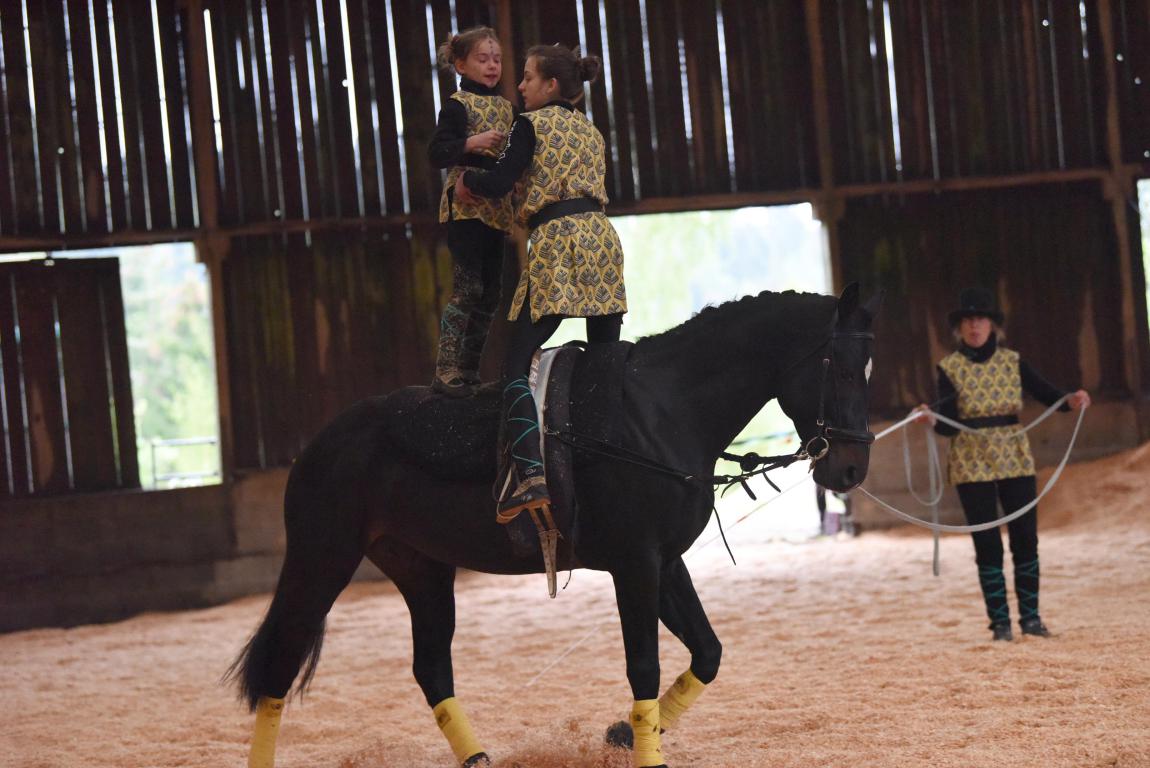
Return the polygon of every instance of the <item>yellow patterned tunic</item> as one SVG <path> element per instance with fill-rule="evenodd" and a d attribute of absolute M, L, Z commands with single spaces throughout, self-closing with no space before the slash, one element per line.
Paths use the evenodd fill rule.
<path fill-rule="evenodd" d="M 953 384 L 957 392 L 957 411 L 960 419 L 1015 415 L 1021 411 L 1023 394 L 1018 352 L 1000 347 L 985 362 L 975 363 L 957 351 L 942 359 L 939 366 Z M 1035 466 L 1028 438 L 1018 425 L 977 429 L 976 433 L 960 432 L 954 437 L 949 454 L 948 474 L 951 484 L 992 481 L 1035 474 Z"/>
<path fill-rule="evenodd" d="M 440 203 L 439 220 L 442 224 L 451 220 L 478 219 L 491 228 L 506 232 L 510 231 L 513 219 L 513 210 L 510 196 L 493 199 L 482 198 L 472 205 L 453 200 L 449 192 L 453 190 L 458 176 L 466 170 L 466 166 L 452 166 L 448 172 Z M 497 130 L 507 134 L 510 130 L 514 117 L 511 103 L 500 96 L 489 96 L 461 90 L 454 93 L 450 98 L 462 104 L 467 111 L 467 133 L 468 137 L 490 130 Z M 500 153 L 495 150 L 479 150 L 475 153 L 496 159 Z"/>
<path fill-rule="evenodd" d="M 604 212 L 589 212 L 555 218 L 530 231 L 528 265 L 520 277 L 508 319 L 515 320 L 529 291 L 532 322 L 546 315 L 585 317 L 626 312 L 627 308 L 623 274 L 623 252 L 617 233 Z M 599 131 L 581 112 L 556 105 L 525 113 L 535 132 L 534 156 L 522 187 L 516 194 L 516 218 L 521 224 L 550 204 L 570 199 L 592 198 L 606 205 L 604 141 Z"/>

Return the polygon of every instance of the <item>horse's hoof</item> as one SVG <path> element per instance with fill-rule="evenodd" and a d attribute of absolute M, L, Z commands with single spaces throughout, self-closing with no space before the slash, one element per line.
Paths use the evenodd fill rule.
<path fill-rule="evenodd" d="M 488 755 L 484 752 L 480 752 L 470 757 L 462 763 L 462 768 L 489 768 L 491 765 L 491 761 Z"/>
<path fill-rule="evenodd" d="M 631 725 L 626 721 L 621 720 L 611 725 L 607 730 L 605 736 L 605 740 L 608 745 L 632 750 L 634 741 L 633 731 Z"/>

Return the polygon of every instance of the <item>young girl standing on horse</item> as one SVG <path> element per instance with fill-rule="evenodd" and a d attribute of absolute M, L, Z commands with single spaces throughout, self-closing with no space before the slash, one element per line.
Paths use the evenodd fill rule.
<path fill-rule="evenodd" d="M 468 168 L 492 168 L 505 143 L 514 116 L 511 103 L 499 95 L 497 87 L 502 75 L 501 48 L 494 31 L 487 27 L 474 27 L 451 37 L 437 50 L 441 69 L 453 67 L 460 76 L 460 87 L 442 107 L 428 150 L 432 165 L 438 168 L 449 168 L 441 199 L 439 221 L 447 224 L 447 243 L 453 259 L 453 293 L 442 315 L 438 355 L 432 389 L 442 394 L 455 397 L 471 395 L 479 381 L 479 362 L 499 295 L 505 236 L 512 224 L 512 208 L 508 196 L 464 200 L 456 198 L 454 191 L 457 178 Z"/>
<path fill-rule="evenodd" d="M 960 342 L 958 349 L 938 363 L 938 413 L 978 431 L 975 435 L 942 423 L 934 423 L 937 434 L 954 437 L 949 456 L 948 471 L 950 483 L 955 484 L 967 522 L 972 525 L 996 520 L 998 502 L 1006 513 L 1019 509 L 1036 499 L 1035 465 L 1028 438 L 1017 426 L 1024 392 L 1049 406 L 1068 394 L 1047 382 L 1013 351 L 998 344 L 1004 314 L 996 309 L 989 291 L 970 287 L 961 293 L 960 306 L 947 317 Z M 1046 638 L 1050 634 L 1039 615 L 1039 575 L 1037 507 L 1008 524 L 1021 632 Z M 1003 567 L 1004 555 L 999 527 L 972 533 L 980 582 L 994 641 L 1013 640 Z M 1090 395 L 1081 388 L 1070 395 L 1060 410 L 1081 409 L 1090 405 Z M 923 404 L 923 419 L 936 421 Z"/>
<path fill-rule="evenodd" d="M 567 317 L 586 317 L 589 343 L 617 341 L 627 302 L 623 280 L 623 254 L 618 235 L 602 209 L 606 206 L 604 137 L 575 105 L 583 96 L 583 82 L 595 80 L 601 66 L 598 57 L 580 57 L 577 51 L 558 45 L 532 47 L 528 52 L 519 88 L 526 111 L 515 120 L 505 150 L 491 171 L 468 169 L 456 182 L 455 195 L 458 200 L 499 199 L 521 184 L 516 193 L 516 219 L 528 228 L 530 250 L 527 268 L 522 272 L 508 315 L 513 324 L 504 370 L 503 414 L 506 440 L 511 453 L 512 492 L 500 502 L 496 519 L 506 524 L 526 508 L 543 509 L 550 504 L 540 453 L 537 414 L 527 380 L 533 356 Z"/>

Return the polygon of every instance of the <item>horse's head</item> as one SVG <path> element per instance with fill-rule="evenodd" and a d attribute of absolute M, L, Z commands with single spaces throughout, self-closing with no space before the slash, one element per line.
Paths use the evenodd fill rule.
<path fill-rule="evenodd" d="M 873 335 L 870 324 L 882 301 L 882 292 L 877 293 L 864 305 L 860 305 L 858 284 L 846 286 L 838 300 L 834 321 L 826 332 L 826 338 L 790 369 L 781 383 L 780 405 L 793 422 L 810 457 L 814 461 L 813 476 L 818 484 L 833 491 L 844 492 L 856 487 L 864 480 L 868 470 L 870 446 L 874 438 L 868 427 L 868 384 L 872 366 Z"/>

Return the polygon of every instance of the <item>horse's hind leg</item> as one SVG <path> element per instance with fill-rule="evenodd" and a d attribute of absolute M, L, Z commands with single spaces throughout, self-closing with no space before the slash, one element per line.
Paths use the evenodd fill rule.
<path fill-rule="evenodd" d="M 664 568 L 660 585 L 659 619 L 691 652 L 691 665 L 660 698 L 660 724 L 662 731 L 676 726 L 679 718 L 717 674 L 721 658 L 722 646 L 709 623 L 685 565 L 680 558 Z"/>
<path fill-rule="evenodd" d="M 248 768 L 271 768 L 274 764 L 276 738 L 285 699 L 302 666 L 304 670 L 297 689 L 305 690 L 314 674 L 322 647 L 326 616 L 335 600 L 349 582 L 362 558 L 362 553 L 352 545 L 319 548 L 300 538 L 290 539 L 273 600 L 260 626 L 229 671 L 228 676 L 238 678 L 241 694 L 257 715 L 249 755 Z"/>
<path fill-rule="evenodd" d="M 462 766 L 488 765 L 488 757 L 476 738 L 464 710 L 455 697 L 451 653 L 451 645 L 455 628 L 454 567 L 431 559 L 406 545 L 384 538 L 376 541 L 368 550 L 368 556 L 394 583 L 408 606 L 412 622 L 413 652 L 413 673 L 440 728 Z"/>

